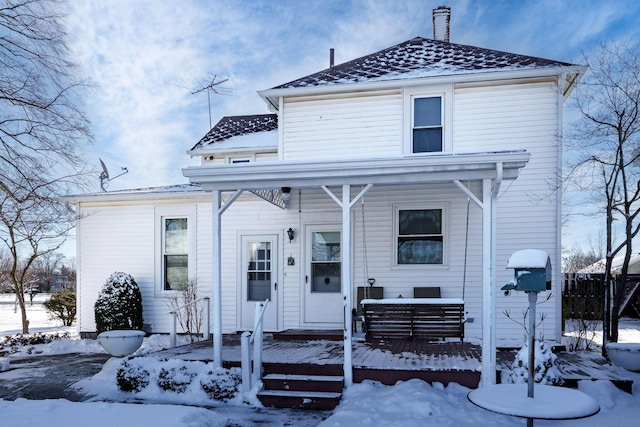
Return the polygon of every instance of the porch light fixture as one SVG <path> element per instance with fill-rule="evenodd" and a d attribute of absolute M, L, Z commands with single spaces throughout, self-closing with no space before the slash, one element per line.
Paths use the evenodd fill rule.
<path fill-rule="evenodd" d="M 291 188 L 289 187 L 282 187 L 281 190 L 283 202 L 285 203 L 285 205 L 289 202 L 290 198 L 290 194 Z"/>
<path fill-rule="evenodd" d="M 289 243 L 291 243 L 293 240 L 295 236 L 294 230 L 291 228 L 290 227 L 287 231 L 287 235 L 289 239 Z"/>

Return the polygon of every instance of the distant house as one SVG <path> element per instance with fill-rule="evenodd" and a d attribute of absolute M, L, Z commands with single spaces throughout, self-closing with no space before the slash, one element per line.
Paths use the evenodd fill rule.
<path fill-rule="evenodd" d="M 568 63 L 417 37 L 258 93 L 271 114 L 223 117 L 187 154 L 201 158 L 200 165 L 182 170 L 190 184 L 156 188 L 88 194 L 69 198 L 77 207 L 78 325 L 82 334 L 95 331 L 93 304 L 105 279 L 116 270 L 132 274 L 142 288 L 145 320 L 151 332 L 169 331 L 166 298 L 188 278 L 197 279 L 202 295 L 211 295 L 214 330 L 214 359 L 221 360 L 221 334 L 253 329 L 254 302 L 270 299 L 264 320 L 266 331 L 322 329 L 344 329 L 345 341 L 350 343 L 352 310 L 357 304 L 357 288 L 367 286 L 371 277 L 385 298 L 413 297 L 414 287 L 439 287 L 443 298 L 462 298 L 466 314 L 465 339 L 483 341 L 483 377 L 495 376 L 495 349 L 502 339 L 522 339 L 522 328 L 502 314 L 506 308 L 517 314 L 527 305 L 525 294 L 506 296 L 499 290 L 514 274 L 505 268 L 511 253 L 524 248 L 542 249 L 550 255 L 553 271 L 552 298 L 537 309 L 547 317 L 539 331 L 548 340 L 561 340 L 560 266 L 561 244 L 561 194 L 548 186 L 561 167 L 563 105 L 584 68 Z"/>
<path fill-rule="evenodd" d="M 605 274 L 606 260 L 604 258 L 578 271 L 578 273 L 593 274 Z M 640 274 L 640 253 L 636 254 L 632 254 L 630 260 L 628 267 L 628 274 Z M 616 274 L 620 274 L 623 262 L 624 262 L 624 254 L 614 257 L 611 268 L 611 273 Z"/>

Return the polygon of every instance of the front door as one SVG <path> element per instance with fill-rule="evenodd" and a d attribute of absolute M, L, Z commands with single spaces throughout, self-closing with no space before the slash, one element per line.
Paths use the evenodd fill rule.
<path fill-rule="evenodd" d="M 303 320 L 309 326 L 342 327 L 344 319 L 341 274 L 342 270 L 341 253 L 341 238 L 340 225 L 308 225 L 306 229 L 305 237 L 306 243 L 306 270 L 303 284 L 305 302 Z"/>
<path fill-rule="evenodd" d="M 239 281 L 241 302 L 240 307 L 240 321 L 239 330 L 254 330 L 255 303 L 269 300 L 264 317 L 264 331 L 278 331 L 278 305 L 279 299 L 278 278 L 278 246 L 278 235 L 244 235 L 241 239 L 241 280 Z"/>

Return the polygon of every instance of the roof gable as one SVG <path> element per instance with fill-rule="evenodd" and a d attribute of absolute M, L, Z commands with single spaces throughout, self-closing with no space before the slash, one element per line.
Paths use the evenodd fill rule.
<path fill-rule="evenodd" d="M 225 116 L 219 120 L 219 122 L 189 151 L 205 149 L 213 144 L 221 142 L 237 136 L 249 135 L 256 133 L 277 130 L 278 122 L 276 114 L 263 114 L 259 115 Z"/>
<path fill-rule="evenodd" d="M 475 47 L 416 37 L 412 39 L 382 50 L 272 88 L 281 89 L 357 83 L 368 81 L 398 80 L 403 79 L 445 75 L 463 74 L 502 70 L 515 70 L 572 66 L 573 64 Z"/>

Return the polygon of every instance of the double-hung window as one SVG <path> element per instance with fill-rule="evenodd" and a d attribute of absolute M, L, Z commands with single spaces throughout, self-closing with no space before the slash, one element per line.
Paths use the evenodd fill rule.
<path fill-rule="evenodd" d="M 186 288 L 189 274 L 189 222 L 187 217 L 165 218 L 162 219 L 163 235 L 162 255 L 163 270 L 163 290 L 167 291 L 176 290 L 182 290 Z"/>
<path fill-rule="evenodd" d="M 439 152 L 443 151 L 443 108 L 441 96 L 434 96 L 430 97 L 413 97 L 412 100 L 413 121 L 412 126 L 412 153 Z"/>
<path fill-rule="evenodd" d="M 424 209 L 420 208 L 396 209 L 396 265 L 442 265 L 445 261 L 445 228 L 444 223 L 445 209 L 440 207 Z"/>

